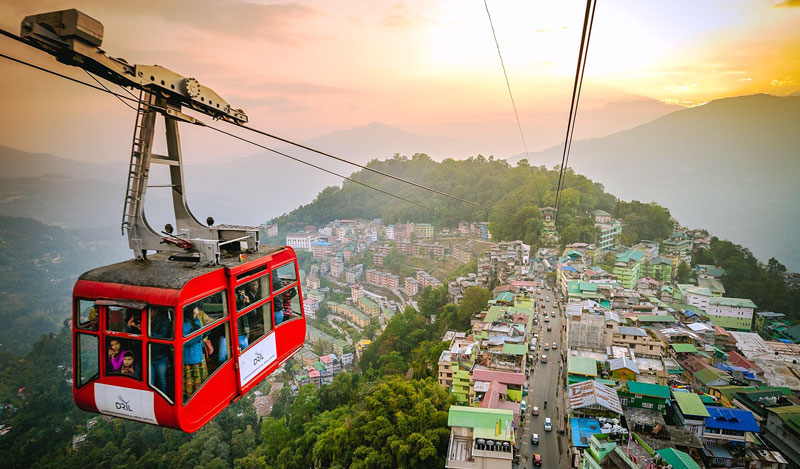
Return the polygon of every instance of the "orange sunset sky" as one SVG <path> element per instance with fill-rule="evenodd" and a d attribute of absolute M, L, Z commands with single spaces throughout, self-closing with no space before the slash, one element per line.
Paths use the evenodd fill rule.
<path fill-rule="evenodd" d="M 252 125 L 292 139 L 305 140 L 330 132 L 380 122 L 420 135 L 465 140 L 475 151 L 505 157 L 523 151 L 482 0 L 418 1 L 211 1 L 3 0 L 0 4 L 1 27 L 17 33 L 24 15 L 76 7 L 105 24 L 104 51 L 133 63 L 157 64 L 194 77 L 249 114 Z M 800 92 L 800 0 L 748 0 L 679 1 L 601 0 L 597 8 L 575 138 L 599 136 L 641 123 L 671 110 L 667 105 L 692 106 L 723 97 L 760 93 L 784 95 Z M 530 151 L 543 149 L 563 140 L 585 5 L 583 1 L 488 1 Z M 96 162 L 127 157 L 134 113 L 111 97 L 0 59 L 0 100 L 3 106 L 0 145 Z M 197 163 L 254 154 L 257 150 L 199 130 L 188 130 L 183 141 Z M 82 71 L 59 64 L 51 57 L 2 37 L 0 49 L 5 53 L 89 81 Z M 618 102 L 643 102 L 636 115 L 616 122 L 617 114 L 603 111 Z"/>

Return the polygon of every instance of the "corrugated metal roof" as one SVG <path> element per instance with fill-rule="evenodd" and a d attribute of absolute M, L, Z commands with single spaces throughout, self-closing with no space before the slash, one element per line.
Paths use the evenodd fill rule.
<path fill-rule="evenodd" d="M 639 372 L 638 364 L 634 361 L 628 358 L 624 357 L 620 357 L 608 361 L 609 368 L 612 372 L 624 368 L 632 371 L 638 375 Z"/>
<path fill-rule="evenodd" d="M 674 400 L 683 414 L 688 415 L 702 417 L 709 417 L 710 415 L 698 395 L 694 393 L 684 392 L 674 392 L 672 394 Z"/>
<path fill-rule="evenodd" d="M 710 416 L 704 420 L 706 428 L 716 428 L 726 430 L 731 430 L 749 432 L 759 432 L 760 429 L 751 411 L 739 409 L 711 406 L 707 406 L 706 409 Z"/>
<path fill-rule="evenodd" d="M 639 395 L 656 397 L 665 399 L 669 399 L 670 395 L 670 388 L 667 386 L 653 384 L 634 381 L 628 381 L 627 384 L 629 392 L 633 394 L 639 394 Z"/>
<path fill-rule="evenodd" d="M 599 405 L 618 414 L 622 414 L 623 412 L 617 392 L 613 389 L 609 387 L 592 380 L 588 380 L 570 385 L 568 389 L 569 393 L 569 404 L 572 409 L 576 409 L 595 405 Z"/>
<path fill-rule="evenodd" d="M 635 336 L 646 337 L 647 335 L 646 331 L 643 329 L 635 327 L 623 326 L 618 326 L 617 331 L 619 334 Z"/>
<path fill-rule="evenodd" d="M 666 463 L 671 465 L 675 469 L 700 469 L 700 467 L 687 453 L 671 448 L 666 448 L 654 451 L 661 456 Z"/>

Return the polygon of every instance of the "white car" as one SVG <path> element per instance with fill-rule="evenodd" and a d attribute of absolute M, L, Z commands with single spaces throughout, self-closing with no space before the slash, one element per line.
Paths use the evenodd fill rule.
<path fill-rule="evenodd" d="M 548 350 L 549 349 L 549 345 L 550 344 L 546 343 L 544 345 L 544 350 Z"/>
<path fill-rule="evenodd" d="M 539 435 L 535 433 L 534 432 L 531 436 L 531 443 L 535 445 L 538 445 L 539 443 Z"/>
<path fill-rule="evenodd" d="M 545 419 L 544 427 L 545 431 L 551 431 L 552 429 L 551 419 L 549 417 Z"/>

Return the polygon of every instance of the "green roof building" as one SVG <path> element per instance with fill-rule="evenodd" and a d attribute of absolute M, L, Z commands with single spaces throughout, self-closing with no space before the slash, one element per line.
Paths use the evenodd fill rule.
<path fill-rule="evenodd" d="M 671 465 L 673 469 L 700 469 L 700 467 L 687 453 L 673 448 L 665 448 L 654 452 L 661 456 L 666 463 Z"/>
<path fill-rule="evenodd" d="M 597 362 L 594 358 L 575 356 L 570 355 L 568 358 L 568 384 L 572 384 L 596 378 L 598 375 L 597 366 Z"/>
<path fill-rule="evenodd" d="M 448 456 L 446 467 L 511 467 L 514 450 L 512 449 L 515 442 L 514 415 L 511 410 L 461 406 L 451 406 L 448 413 L 448 426 L 451 427 L 450 447 L 447 452 Z M 492 441 L 492 447 L 487 447 L 485 442 Z M 498 445 L 502 448 L 507 448 L 507 451 L 498 449 Z"/>
<path fill-rule="evenodd" d="M 618 391 L 620 402 L 623 407 L 631 407 L 648 409 L 657 411 L 664 415 L 667 411 L 667 407 L 666 403 L 670 395 L 670 388 L 666 386 L 634 381 L 628 381 L 626 386 L 622 389 Z"/>
<path fill-rule="evenodd" d="M 704 427 L 705 421 L 710 415 L 706 409 L 704 404 L 698 395 L 694 393 L 673 391 L 672 394 L 673 399 L 671 403 L 670 409 L 676 426 L 684 428 L 698 434 Z"/>
<path fill-rule="evenodd" d="M 629 250 L 624 253 L 616 255 L 616 262 L 612 272 L 617 276 L 618 283 L 625 288 L 633 290 L 636 286 L 639 279 L 642 262 L 644 255 L 643 251 L 637 251 Z"/>

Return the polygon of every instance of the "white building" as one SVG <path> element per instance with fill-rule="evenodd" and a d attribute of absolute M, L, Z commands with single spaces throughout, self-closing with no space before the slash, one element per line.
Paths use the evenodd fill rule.
<path fill-rule="evenodd" d="M 622 233 L 622 225 L 618 220 L 613 220 L 608 224 L 600 224 L 596 225 L 600 228 L 600 235 L 597 244 L 597 246 L 600 250 L 613 248 L 615 237 Z"/>
<path fill-rule="evenodd" d="M 393 225 L 388 225 L 386 228 L 386 238 L 389 240 L 394 240 L 395 238 L 395 226 Z"/>
<path fill-rule="evenodd" d="M 286 240 L 286 244 L 296 250 L 300 250 L 311 251 L 311 244 L 317 237 L 312 233 L 307 233 L 303 232 L 301 233 L 291 233 L 287 234 Z"/>

